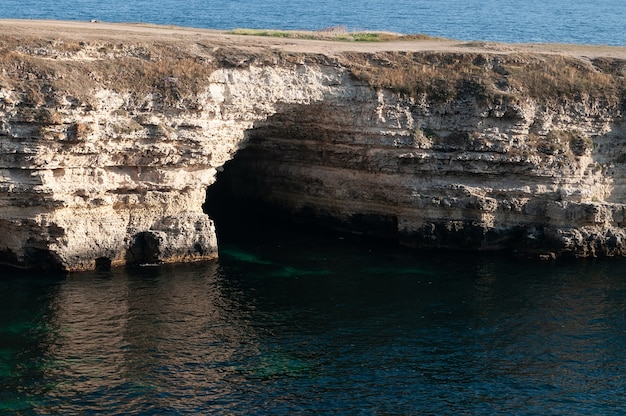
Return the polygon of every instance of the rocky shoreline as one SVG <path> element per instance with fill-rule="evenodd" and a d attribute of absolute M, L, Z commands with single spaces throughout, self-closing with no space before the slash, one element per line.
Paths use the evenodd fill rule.
<path fill-rule="evenodd" d="M 203 210 L 207 188 L 217 180 L 241 201 L 286 216 L 320 222 L 344 231 L 391 238 L 406 246 L 466 250 L 515 250 L 540 258 L 614 256 L 626 255 L 626 121 L 626 54 L 623 48 L 528 45 L 461 44 L 446 40 L 358 43 L 239 36 L 193 29 L 79 23 L 3 21 L 0 75 L 0 263 L 16 267 L 73 271 L 115 267 L 127 264 L 195 261 L 217 258 L 218 244 L 214 224 Z"/>

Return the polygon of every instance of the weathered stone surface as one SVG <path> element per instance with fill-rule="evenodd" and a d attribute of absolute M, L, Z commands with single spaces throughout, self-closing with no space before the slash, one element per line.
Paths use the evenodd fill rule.
<path fill-rule="evenodd" d="M 287 215 L 308 215 L 348 231 L 392 237 L 409 246 L 482 250 L 513 249 L 548 256 L 626 255 L 625 207 L 626 197 L 626 123 L 623 118 L 624 105 L 605 105 L 603 98 L 588 95 L 546 102 L 518 93 L 514 99 L 493 102 L 468 93 L 441 100 L 374 87 L 354 76 L 348 61 L 319 55 L 283 56 L 278 52 L 255 58 L 243 51 L 230 54 L 206 46 L 191 57 L 205 64 L 208 75 L 191 88 L 177 87 L 174 74 L 150 90 L 122 90 L 107 80 L 117 68 L 115 52 L 102 51 L 87 43 L 63 58 L 65 73 L 47 68 L 49 55 L 23 45 L 3 62 L 0 102 L 0 262 L 20 267 L 81 270 L 135 263 L 192 261 L 217 257 L 217 243 L 213 223 L 202 211 L 206 190 L 227 161 L 235 158 L 224 177 L 240 197 L 257 199 Z M 151 58 L 137 55 L 138 45 L 122 45 L 119 52 L 138 60 Z M 96 59 L 109 65 L 78 77 Z M 35 99 L 26 89 L 34 86 L 43 98 Z M 45 77 L 61 77 L 63 82 L 48 82 Z M 160 74 L 167 74 L 167 60 Z"/>
<path fill-rule="evenodd" d="M 623 163 L 619 160 L 623 144 L 625 125 L 620 116 L 611 117 L 611 111 L 584 101 L 554 109 L 542 107 L 531 101 L 507 110 L 518 115 L 514 120 L 497 116 L 477 103 L 457 103 L 442 105 L 427 102 L 417 103 L 392 93 L 362 90 L 347 100 L 327 100 L 317 108 L 292 106 L 254 127 L 248 147 L 239 153 L 227 178 L 241 196 L 252 195 L 282 210 L 296 214 L 306 210 L 363 233 L 395 235 L 403 244 L 414 246 L 492 250 L 508 248 L 529 252 L 552 252 L 556 255 L 591 256 L 624 254 L 623 203 Z M 570 137 L 583 137 L 589 145 L 583 149 L 572 149 L 578 142 Z M 553 132 L 569 132 L 558 139 Z M 549 150 L 540 148 L 545 142 Z"/>

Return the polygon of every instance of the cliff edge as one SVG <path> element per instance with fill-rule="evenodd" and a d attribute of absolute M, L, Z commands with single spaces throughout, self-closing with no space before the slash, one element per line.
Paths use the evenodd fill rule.
<path fill-rule="evenodd" d="M 202 209 L 208 185 L 223 180 L 240 199 L 270 207 L 283 215 L 315 220 L 346 231 L 392 238 L 407 246 L 480 250 L 508 249 L 547 258 L 562 256 L 620 256 L 626 254 L 626 48 L 580 47 L 569 45 L 509 45 L 429 39 L 401 39 L 377 43 L 242 36 L 196 29 L 70 22 L 0 21 L 0 263 L 17 267 L 66 270 L 107 268 L 124 264 L 193 261 L 217 257 L 215 226 Z"/>

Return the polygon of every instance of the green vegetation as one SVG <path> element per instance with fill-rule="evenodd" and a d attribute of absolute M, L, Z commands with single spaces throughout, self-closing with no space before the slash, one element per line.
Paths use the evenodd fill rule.
<path fill-rule="evenodd" d="M 424 127 L 421 129 L 424 136 L 429 139 L 437 139 L 439 138 L 436 132 L 433 130 L 427 127 Z"/>
<path fill-rule="evenodd" d="M 429 36 L 421 34 L 413 35 L 406 35 L 384 32 L 350 32 L 342 26 L 323 29 L 316 31 L 288 31 L 270 30 L 248 29 L 235 29 L 226 33 L 231 34 L 249 36 L 262 36 L 297 39 L 320 40 L 347 41 L 366 42 L 380 42 L 396 40 L 420 40 L 435 39 Z"/>
<path fill-rule="evenodd" d="M 569 132 L 569 144 L 570 148 L 574 155 L 581 156 L 593 150 L 594 146 L 593 140 L 589 137 L 585 136 L 578 132 Z"/>
<path fill-rule="evenodd" d="M 289 31 L 264 30 L 252 29 L 235 29 L 225 33 L 230 34 L 248 36 L 260 36 L 275 37 L 284 38 L 307 39 L 315 39 L 315 35 L 311 32 Z"/>

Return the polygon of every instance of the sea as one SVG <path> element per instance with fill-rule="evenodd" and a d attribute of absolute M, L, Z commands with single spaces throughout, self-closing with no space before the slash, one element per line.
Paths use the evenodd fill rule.
<path fill-rule="evenodd" d="M 626 259 L 567 260 L 544 262 L 518 258 L 510 254 L 409 250 L 389 243 L 277 223 L 264 218 L 248 218 L 248 225 L 219 223 L 220 257 L 218 261 L 180 265 L 156 265 L 63 275 L 0 270 L 0 415 L 342 415 L 622 415 L 626 413 Z M 149 23 L 219 29 L 239 28 L 380 30 L 404 33 L 421 33 L 455 39 L 512 42 L 551 42 L 626 46 L 626 2 L 622 0 L 438 0 L 287 1 L 137 0 L 0 0 L 0 18 L 87 20 Z"/>
<path fill-rule="evenodd" d="M 150 0 L 0 0 L 0 18 L 83 20 L 98 20 L 110 22 L 139 22 L 227 30 L 237 28 L 318 30 L 333 28 L 344 28 L 351 31 L 388 31 L 407 34 L 421 33 L 433 36 L 464 40 L 480 40 L 506 42 L 524 42 L 626 45 L 626 1 L 622 0 L 346 0 L 162 0 L 158 1 Z"/>

